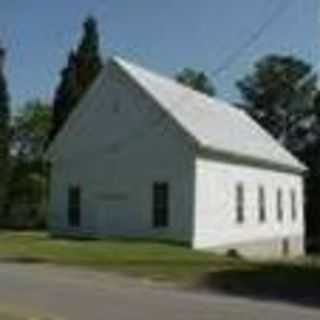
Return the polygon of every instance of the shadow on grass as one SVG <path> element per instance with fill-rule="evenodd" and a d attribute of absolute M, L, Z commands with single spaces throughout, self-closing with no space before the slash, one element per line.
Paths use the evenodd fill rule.
<path fill-rule="evenodd" d="M 178 247 L 183 247 L 187 248 L 191 246 L 190 245 L 187 241 L 183 241 L 171 239 L 159 238 L 112 238 L 109 240 L 113 240 L 122 243 L 136 243 L 157 244 L 173 246 Z"/>
<path fill-rule="evenodd" d="M 320 267 L 309 266 L 301 265 L 269 264 L 267 265 L 255 265 L 249 268 L 230 270 L 209 273 L 202 278 L 200 282 L 200 286 L 213 291 L 236 296 L 240 296 L 259 300 L 280 301 L 312 307 L 320 307 Z"/>
<path fill-rule="evenodd" d="M 65 240 L 77 242 L 104 242 L 102 241 L 109 242 L 107 241 L 128 244 L 133 243 L 137 244 L 141 243 L 142 244 L 159 244 L 172 246 L 179 247 L 183 247 L 187 248 L 191 245 L 186 241 L 164 238 L 158 237 L 160 238 L 143 238 L 135 237 L 137 238 L 131 237 L 133 238 L 127 237 L 113 237 L 99 238 L 94 236 L 78 235 L 67 235 L 69 236 L 64 235 L 60 236 L 61 235 L 49 235 L 49 239 L 61 240 Z"/>
<path fill-rule="evenodd" d="M 0 258 L 1 263 L 10 263 L 27 264 L 45 264 L 50 262 L 49 260 L 45 258 L 33 257 L 1 257 L 1 260 Z"/>

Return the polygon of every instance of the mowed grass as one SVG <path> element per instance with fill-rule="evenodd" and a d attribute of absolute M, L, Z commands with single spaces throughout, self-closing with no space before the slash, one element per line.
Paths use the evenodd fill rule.
<path fill-rule="evenodd" d="M 1 313 L 0 311 L 0 319 L 3 320 L 27 320 L 27 318 L 18 317 L 13 315 L 5 314 L 7 313 Z"/>
<path fill-rule="evenodd" d="M 23 310 L 18 306 L 13 306 L 1 305 L 1 300 L 0 303 L 0 320 L 57 320 L 62 318 L 53 317 L 48 315 L 41 314 L 41 315 L 37 312 L 33 312 L 29 310 L 27 311 Z"/>
<path fill-rule="evenodd" d="M 159 240 L 130 239 L 86 240 L 54 239 L 49 237 L 47 233 L 33 232 L 0 232 L 0 261 L 11 261 L 25 263 L 49 263 L 61 265 L 71 265 L 90 268 L 95 270 L 112 272 L 146 278 L 153 281 L 164 281 L 188 287 L 219 291 L 227 294 L 244 296 L 254 298 L 281 300 L 303 304 L 320 306 L 320 257 L 306 258 L 290 261 L 256 262 L 216 255 L 212 253 L 199 252 L 190 249 L 182 243 Z"/>
<path fill-rule="evenodd" d="M 68 265 L 84 266 L 99 270 L 113 271 L 127 274 L 147 277 L 156 280 L 193 281 L 205 273 L 230 269 L 244 263 L 240 261 L 219 256 L 209 253 L 197 252 L 190 249 L 182 243 L 159 240 L 150 241 L 142 239 L 135 239 L 131 240 L 127 239 L 91 240 L 81 240 L 59 239 L 50 238 L 47 233 L 29 232 L 0 232 L 0 259 L 4 260 L 31 263 L 50 263 Z"/>
<path fill-rule="evenodd" d="M 23 318 L 12 315 L 10 315 L 6 313 L 1 313 L 0 311 L 0 319 L 3 320 L 27 320 L 27 318 Z"/>
<path fill-rule="evenodd" d="M 31 317 L 29 313 L 28 312 L 29 316 L 25 315 L 23 311 L 19 310 L 19 313 L 16 306 L 6 306 L 8 305 L 3 306 L 0 300 L 0 319 L 3 320 L 22 320 L 39 319 L 37 320 L 43 319 L 47 319 L 49 320 L 49 318 L 43 318 L 35 317 Z"/>

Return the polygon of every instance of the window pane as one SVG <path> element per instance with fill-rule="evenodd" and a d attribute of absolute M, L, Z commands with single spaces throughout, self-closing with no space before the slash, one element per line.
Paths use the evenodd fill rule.
<path fill-rule="evenodd" d="M 292 215 L 292 219 L 294 222 L 297 218 L 297 214 L 296 201 L 296 195 L 295 190 L 291 190 L 291 207 Z"/>
<path fill-rule="evenodd" d="M 261 186 L 260 185 L 258 192 L 258 198 L 259 214 L 259 218 L 260 222 L 265 222 L 266 220 L 266 216 L 265 199 L 265 191 L 263 187 Z"/>
<path fill-rule="evenodd" d="M 281 189 L 278 189 L 277 194 L 277 208 L 278 220 L 281 221 L 283 220 L 283 202 L 282 204 L 283 200 L 282 191 Z"/>
<path fill-rule="evenodd" d="M 74 226 L 75 227 L 80 226 L 81 206 L 81 191 L 79 187 L 71 187 L 69 188 L 68 197 L 68 221 L 70 226 Z"/>
<path fill-rule="evenodd" d="M 242 184 L 238 184 L 236 188 L 236 203 L 237 221 L 239 223 L 243 223 L 244 221 L 244 188 Z"/>
<path fill-rule="evenodd" d="M 155 183 L 153 187 L 153 223 L 154 227 L 167 227 L 169 222 L 169 188 L 168 183 Z"/>

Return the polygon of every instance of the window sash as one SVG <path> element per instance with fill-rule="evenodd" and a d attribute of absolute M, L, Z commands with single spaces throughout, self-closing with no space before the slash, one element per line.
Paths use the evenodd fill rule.
<path fill-rule="evenodd" d="M 259 218 L 260 222 L 265 222 L 266 220 L 266 204 L 265 189 L 261 186 L 260 185 L 258 192 L 258 200 L 259 214 Z"/>
<path fill-rule="evenodd" d="M 282 222 L 284 217 L 283 206 L 283 194 L 281 189 L 278 189 L 277 192 L 277 211 L 278 221 Z"/>
<path fill-rule="evenodd" d="M 169 187 L 168 183 L 164 182 L 165 183 L 155 183 L 153 186 L 153 226 L 156 228 L 167 227 L 169 224 Z"/>
<path fill-rule="evenodd" d="M 68 221 L 70 226 L 75 227 L 79 227 L 81 223 L 81 191 L 80 187 L 71 187 L 69 188 L 68 199 Z"/>
<path fill-rule="evenodd" d="M 243 223 L 245 219 L 244 206 L 244 200 L 245 202 L 244 195 L 244 188 L 242 184 L 238 184 L 236 188 L 236 204 L 237 222 L 239 223 Z"/>
<path fill-rule="evenodd" d="M 296 204 L 297 206 L 296 199 L 296 194 L 295 190 L 292 189 L 290 192 L 291 202 L 291 206 L 292 220 L 295 221 L 297 220 L 297 209 Z"/>

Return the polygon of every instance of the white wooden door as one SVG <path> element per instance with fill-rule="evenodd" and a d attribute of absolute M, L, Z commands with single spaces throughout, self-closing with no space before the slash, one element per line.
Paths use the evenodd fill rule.
<path fill-rule="evenodd" d="M 127 201 L 126 197 L 118 195 L 117 196 L 113 195 L 109 195 L 104 197 L 100 201 L 100 206 L 98 224 L 98 229 L 100 234 L 106 236 L 118 236 L 124 235 L 128 229 L 127 205 Z"/>

